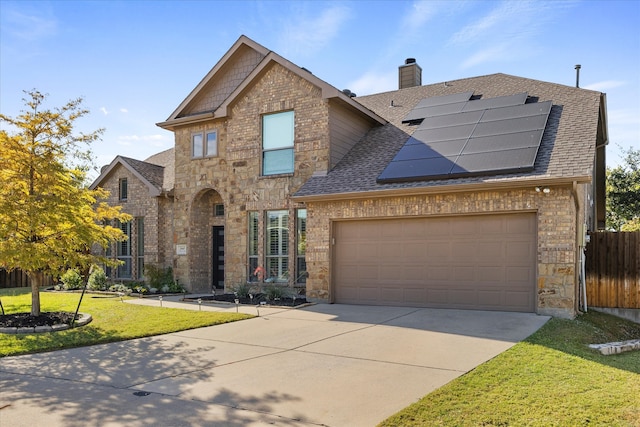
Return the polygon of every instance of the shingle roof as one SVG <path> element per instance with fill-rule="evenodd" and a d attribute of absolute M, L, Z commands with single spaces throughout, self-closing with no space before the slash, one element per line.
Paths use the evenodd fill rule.
<path fill-rule="evenodd" d="M 174 163 L 174 148 L 172 148 L 153 155 L 144 161 L 139 160 L 123 156 L 117 156 L 110 165 L 103 167 L 100 176 L 91 184 L 90 188 L 94 188 L 100 185 L 103 180 L 107 178 L 113 169 L 119 164 L 130 170 L 150 188 L 152 197 L 159 195 L 164 191 L 169 191 L 173 189 L 175 172 Z"/>
<path fill-rule="evenodd" d="M 162 190 L 163 186 L 164 168 L 165 167 L 161 166 L 130 158 L 126 157 L 120 156 L 121 159 L 128 164 L 157 189 Z"/>
<path fill-rule="evenodd" d="M 174 187 L 175 179 L 175 150 L 176 149 L 172 148 L 155 154 L 146 159 L 145 158 L 145 162 L 150 164 L 157 165 L 164 167 L 164 170 L 162 184 L 162 188 L 166 190 L 170 190 Z"/>
<path fill-rule="evenodd" d="M 361 104 L 387 120 L 388 124 L 372 129 L 326 176 L 312 176 L 295 195 L 295 197 L 321 196 L 335 194 L 371 192 L 399 189 L 437 188 L 446 186 L 470 184 L 486 184 L 507 185 L 525 180 L 548 179 L 563 179 L 590 180 L 593 170 L 601 97 L 602 93 L 583 89 L 503 74 L 490 75 L 404 89 L 356 98 Z M 417 127 L 402 123 L 402 119 L 425 97 L 448 95 L 472 90 L 475 96 L 489 98 L 525 92 L 541 101 L 551 100 L 553 104 L 534 167 L 532 172 L 398 183 L 379 184 L 376 179 Z"/>

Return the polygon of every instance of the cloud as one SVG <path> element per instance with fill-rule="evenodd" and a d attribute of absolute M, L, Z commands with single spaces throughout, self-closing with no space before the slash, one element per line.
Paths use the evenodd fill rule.
<path fill-rule="evenodd" d="M 488 62 L 495 61 L 513 60 L 533 55 L 540 50 L 538 43 L 539 35 L 550 29 L 562 10 L 573 6 L 574 2 L 516 1 L 506 1 L 498 3 L 487 2 L 478 4 L 492 6 L 488 12 L 476 19 L 470 24 L 463 27 L 449 38 L 447 45 L 457 48 L 467 47 L 478 51 L 470 56 L 463 64 L 462 69 Z"/>
<path fill-rule="evenodd" d="M 120 108 L 119 112 L 120 111 L 122 113 L 128 113 L 128 109 L 124 108 Z"/>
<path fill-rule="evenodd" d="M 319 15 L 312 17 L 304 17 L 300 11 L 298 16 L 289 17 L 293 23 L 285 26 L 282 34 L 281 43 L 288 47 L 287 51 L 294 51 L 310 55 L 327 45 L 330 41 L 336 37 L 344 22 L 349 19 L 350 9 L 344 6 L 334 6 L 322 11 Z"/>
<path fill-rule="evenodd" d="M 535 29 L 536 23 L 543 13 L 547 13 L 548 5 L 543 2 L 515 1 L 504 1 L 483 17 L 453 34 L 448 43 L 455 45 L 475 44 L 482 40 L 509 37 L 521 37 L 530 35 Z"/>
<path fill-rule="evenodd" d="M 494 61 L 499 60 L 503 58 L 508 54 L 508 50 L 506 45 L 498 45 L 490 48 L 479 51 L 474 54 L 460 65 L 462 69 L 469 68 L 482 63 Z"/>
<path fill-rule="evenodd" d="M 26 41 L 34 41 L 48 38 L 56 34 L 58 29 L 58 24 L 53 16 L 45 16 L 42 14 L 47 13 L 47 8 L 38 8 L 38 11 L 19 10 L 15 8 L 12 9 L 5 5 L 2 15 L 2 31 L 16 38 Z"/>
<path fill-rule="evenodd" d="M 409 27 L 409 30 L 414 30 L 419 28 L 431 19 L 435 15 L 442 4 L 441 2 L 436 2 L 429 0 L 420 0 L 413 3 L 410 9 L 403 19 L 404 23 L 403 27 Z"/>
<path fill-rule="evenodd" d="M 100 110 L 105 116 L 109 114 L 109 112 L 105 107 L 101 107 Z"/>
<path fill-rule="evenodd" d="M 597 91 L 604 91 L 622 86 L 626 85 L 628 83 L 624 81 L 612 80 L 607 80 L 605 81 L 597 82 L 582 87 L 582 88 Z"/>
<path fill-rule="evenodd" d="M 397 76 L 396 72 L 378 73 L 372 71 L 367 73 L 349 84 L 349 88 L 359 96 L 375 93 L 378 93 L 393 90 L 397 87 Z"/>

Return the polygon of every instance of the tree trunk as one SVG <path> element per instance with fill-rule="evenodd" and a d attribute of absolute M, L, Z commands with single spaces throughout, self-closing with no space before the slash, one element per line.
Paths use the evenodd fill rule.
<path fill-rule="evenodd" d="M 28 274 L 31 284 L 32 298 L 31 315 L 36 316 L 40 315 L 40 299 L 39 290 L 44 280 L 44 273 L 39 271 L 34 272 L 29 272 Z"/>

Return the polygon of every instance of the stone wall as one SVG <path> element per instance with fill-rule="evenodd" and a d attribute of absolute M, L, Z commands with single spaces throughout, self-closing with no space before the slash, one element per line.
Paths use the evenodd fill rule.
<path fill-rule="evenodd" d="M 180 282 L 193 292 L 209 291 L 211 287 L 211 225 L 225 225 L 225 287 L 229 288 L 247 280 L 248 266 L 247 253 L 248 211 L 258 211 L 262 220 L 265 210 L 288 210 L 292 220 L 297 206 L 289 197 L 317 170 L 327 170 L 329 160 L 328 103 L 322 98 L 320 89 L 278 64 L 272 64 L 255 84 L 230 107 L 229 117 L 181 127 L 175 130 L 176 152 L 176 164 L 174 224 L 174 244 L 187 246 L 187 255 L 174 255 L 175 273 Z M 261 177 L 261 115 L 289 110 L 295 111 L 294 155 L 296 171 L 292 174 Z M 192 159 L 190 144 L 192 133 L 217 129 L 218 145 L 218 157 Z M 216 202 L 224 204 L 225 215 L 222 219 L 214 217 L 213 206 Z M 264 227 L 260 223 L 259 260 L 264 257 Z M 289 237 L 293 239 L 295 221 L 291 220 Z M 294 254 L 291 254 L 290 265 L 294 265 Z"/>
<path fill-rule="evenodd" d="M 117 165 L 100 187 L 109 191 L 111 196 L 106 200 L 108 204 L 122 207 L 122 211 L 133 216 L 132 227 L 132 241 L 131 239 L 133 277 L 142 277 L 143 272 L 138 272 L 136 258 L 138 254 L 137 230 L 135 218 L 144 217 L 144 256 L 146 264 L 152 263 L 170 267 L 170 259 L 166 259 L 166 241 L 163 235 L 170 226 L 171 221 L 169 213 L 164 212 L 160 215 L 159 208 L 159 198 L 150 196 L 148 186 L 129 170 L 121 165 Z M 126 201 L 119 200 L 119 181 L 123 178 L 127 178 L 128 196 Z M 166 200 L 165 207 L 170 206 L 171 202 Z M 161 215 L 163 221 L 158 221 Z M 115 256 L 115 246 L 112 252 Z"/>
<path fill-rule="evenodd" d="M 330 247 L 332 222 L 337 220 L 372 218 L 409 217 L 425 217 L 443 215 L 459 215 L 489 213 L 537 212 L 538 237 L 537 260 L 537 289 L 538 295 L 537 310 L 539 314 L 569 317 L 575 316 L 576 296 L 576 273 L 575 269 L 576 249 L 576 210 L 571 187 L 552 187 L 550 193 L 536 192 L 533 187 L 528 189 L 505 191 L 490 191 L 352 200 L 325 202 L 307 202 L 308 213 L 307 226 L 307 265 L 309 272 L 307 283 L 307 298 L 329 302 L 331 297 L 331 274 Z"/>

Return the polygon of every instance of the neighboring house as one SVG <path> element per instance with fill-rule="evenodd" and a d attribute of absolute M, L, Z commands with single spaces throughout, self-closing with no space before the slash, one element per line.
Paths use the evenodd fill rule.
<path fill-rule="evenodd" d="M 130 222 L 117 224 L 128 238 L 108 250 L 110 256 L 124 262 L 113 270 L 109 268 L 107 274 L 111 279 L 130 280 L 142 280 L 144 276 L 144 264 L 152 264 L 162 267 L 172 266 L 173 254 L 172 234 L 173 210 L 174 150 L 170 149 L 154 155 L 144 161 L 118 156 L 108 165 L 102 168 L 100 176 L 91 184 L 90 188 L 102 187 L 110 191 L 109 204 L 122 206 L 122 210 L 135 218 Z"/>
<path fill-rule="evenodd" d="M 399 90 L 361 97 L 337 89 L 243 35 L 160 127 L 175 133 L 175 186 L 159 185 L 129 159 L 117 158 L 100 177 L 116 195 L 120 178 L 136 182 L 159 206 L 133 215 L 145 217 L 145 260 L 158 247 L 154 263 L 172 259 L 176 278 L 192 292 L 208 292 L 262 279 L 304 290 L 309 301 L 517 311 L 572 317 L 578 311 L 580 262 L 585 231 L 604 227 L 604 157 L 607 134 L 605 94 L 598 92 L 501 74 L 497 74 L 422 86 L 422 70 L 412 58 L 399 67 Z M 147 238 L 149 210 L 160 209 L 164 194 L 173 200 L 172 221 L 163 223 L 169 235 Z"/>

